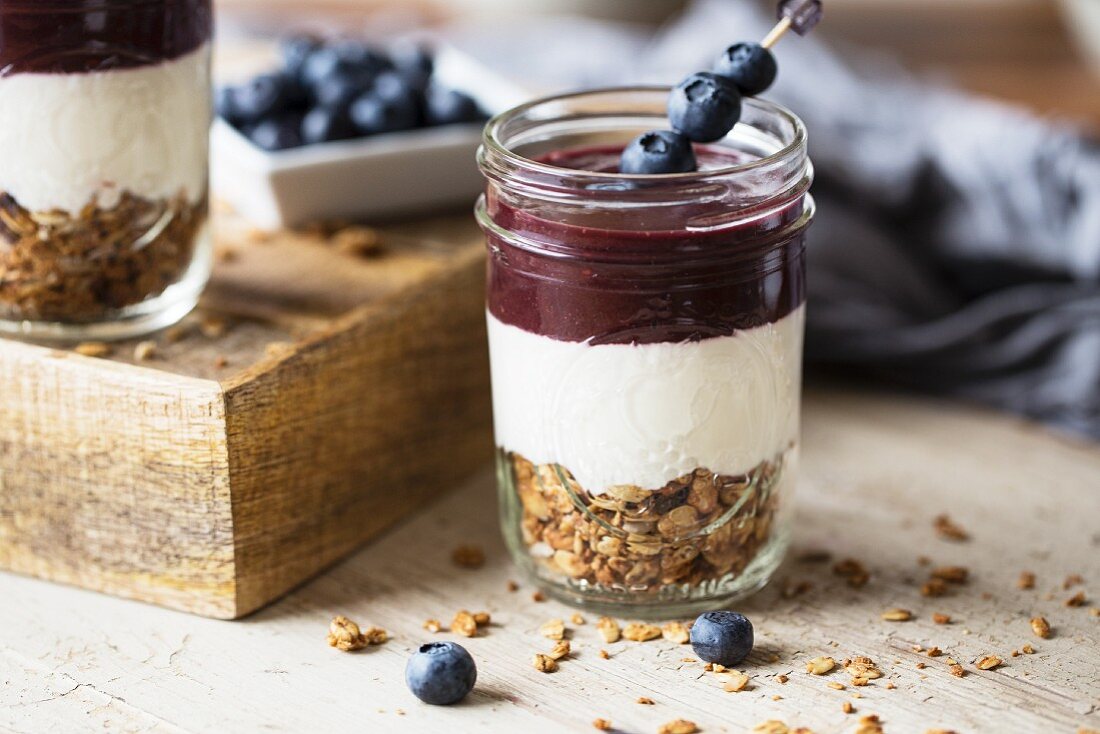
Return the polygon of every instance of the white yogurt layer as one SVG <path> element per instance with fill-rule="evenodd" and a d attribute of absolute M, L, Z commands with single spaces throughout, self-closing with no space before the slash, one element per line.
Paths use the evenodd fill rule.
<path fill-rule="evenodd" d="M 192 203 L 203 197 L 207 180 L 208 136 L 210 122 L 209 43 L 188 54 L 156 65 L 94 73 L 64 74 L 21 73 L 0 77 L 0 191 L 10 194 L 22 207 L 34 211 L 58 209 L 75 214 L 95 197 L 101 207 L 113 207 L 124 190 L 149 199 L 169 198 L 183 192 Z"/>
<path fill-rule="evenodd" d="M 747 472 L 763 461 L 773 459 L 796 441 L 799 429 L 802 344 L 805 308 L 801 307 L 775 323 L 704 341 L 637 345 L 599 345 L 562 341 L 530 333 L 487 315 L 496 443 L 536 463 L 558 463 L 570 471 L 582 487 L 595 494 L 615 485 L 630 484 L 653 490 L 698 467 L 733 476 Z"/>

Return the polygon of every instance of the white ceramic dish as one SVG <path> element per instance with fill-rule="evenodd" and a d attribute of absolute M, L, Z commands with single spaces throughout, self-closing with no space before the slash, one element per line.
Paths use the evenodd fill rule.
<path fill-rule="evenodd" d="M 310 145 L 284 151 L 268 152 L 259 148 L 225 122 L 217 118 L 212 129 L 211 179 L 214 196 L 227 202 L 257 226 L 272 229 L 328 219 L 382 219 L 472 202 L 484 185 L 475 163 L 475 153 L 481 137 L 482 124 L 464 124 L 384 134 L 360 139 Z M 492 115 L 525 101 L 529 95 L 467 55 L 447 47 L 437 50 L 435 76 L 442 84 L 468 92 Z"/>

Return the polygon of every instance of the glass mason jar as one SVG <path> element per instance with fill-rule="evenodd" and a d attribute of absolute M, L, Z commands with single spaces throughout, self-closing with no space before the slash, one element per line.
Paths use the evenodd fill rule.
<path fill-rule="evenodd" d="M 531 102 L 490 120 L 478 158 L 488 186 L 475 211 L 489 246 L 487 309 L 501 516 L 506 542 L 520 568 L 558 598 L 613 613 L 666 617 L 713 608 L 764 585 L 788 546 L 790 502 L 797 472 L 804 305 L 804 236 L 813 214 L 805 129 L 791 112 L 762 100 L 746 99 L 741 122 L 722 142 L 696 148 L 700 171 L 655 177 L 617 174 L 618 154 L 628 140 L 646 130 L 665 127 L 666 87 L 588 91 Z"/>
<path fill-rule="evenodd" d="M 211 117 L 210 50 L 212 19 L 210 0 L 0 0 L 0 334 L 42 339 L 124 338 L 172 324 L 193 308 L 209 276 L 211 257 L 207 221 L 208 132 Z"/>

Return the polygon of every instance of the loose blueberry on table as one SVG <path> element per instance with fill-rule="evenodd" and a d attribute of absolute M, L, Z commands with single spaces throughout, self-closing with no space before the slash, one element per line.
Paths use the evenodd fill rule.
<path fill-rule="evenodd" d="M 680 173 L 697 170 L 691 142 L 704 143 L 720 140 L 730 132 L 740 119 L 743 97 L 757 96 L 771 87 L 778 75 L 778 65 L 770 49 L 788 31 L 807 35 L 822 18 L 822 0 L 782 0 L 778 7 L 779 22 L 760 43 L 744 42 L 732 45 L 719 57 L 711 72 L 698 72 L 690 75 L 674 88 L 669 98 L 668 115 L 673 130 L 645 132 L 624 148 L 619 171 L 625 174 L 657 174 Z"/>
<path fill-rule="evenodd" d="M 447 641 L 428 643 L 421 646 L 408 661 L 405 672 L 406 683 L 413 694 L 426 703 L 436 705 L 449 705 L 459 702 L 473 689 L 477 676 L 476 664 L 466 649 L 456 643 Z"/>
<path fill-rule="evenodd" d="M 441 85 L 433 78 L 434 58 L 425 48 L 405 43 L 384 51 L 359 41 L 344 39 L 327 41 L 311 36 L 293 36 L 280 43 L 281 69 L 256 76 L 240 85 L 218 88 L 215 97 L 215 112 L 264 150 L 281 150 L 310 144 L 433 126 L 483 121 L 487 116 L 467 93 Z"/>
<path fill-rule="evenodd" d="M 737 665 L 745 659 L 752 650 L 754 643 L 754 631 L 751 622 L 742 614 L 729 611 L 706 612 L 697 618 L 690 631 L 690 641 L 694 651 L 702 661 L 730 667 Z"/>

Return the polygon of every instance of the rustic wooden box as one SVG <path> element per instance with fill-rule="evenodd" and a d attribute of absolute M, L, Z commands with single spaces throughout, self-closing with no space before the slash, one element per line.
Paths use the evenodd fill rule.
<path fill-rule="evenodd" d="M 492 450 L 487 357 L 484 339 L 482 239 L 468 215 L 380 228 L 386 250 L 377 259 L 352 256 L 315 237 L 286 234 L 261 238 L 224 214 L 219 222 L 219 262 L 200 311 L 188 319 L 189 334 L 177 342 L 160 334 L 155 358 L 137 362 L 133 344 L 121 344 L 105 360 L 6 340 L 0 346 L 0 568 L 215 617 L 234 618 L 249 613 L 316 574 L 488 461 Z M 216 334 L 221 317 L 230 325 L 223 335 Z"/>

